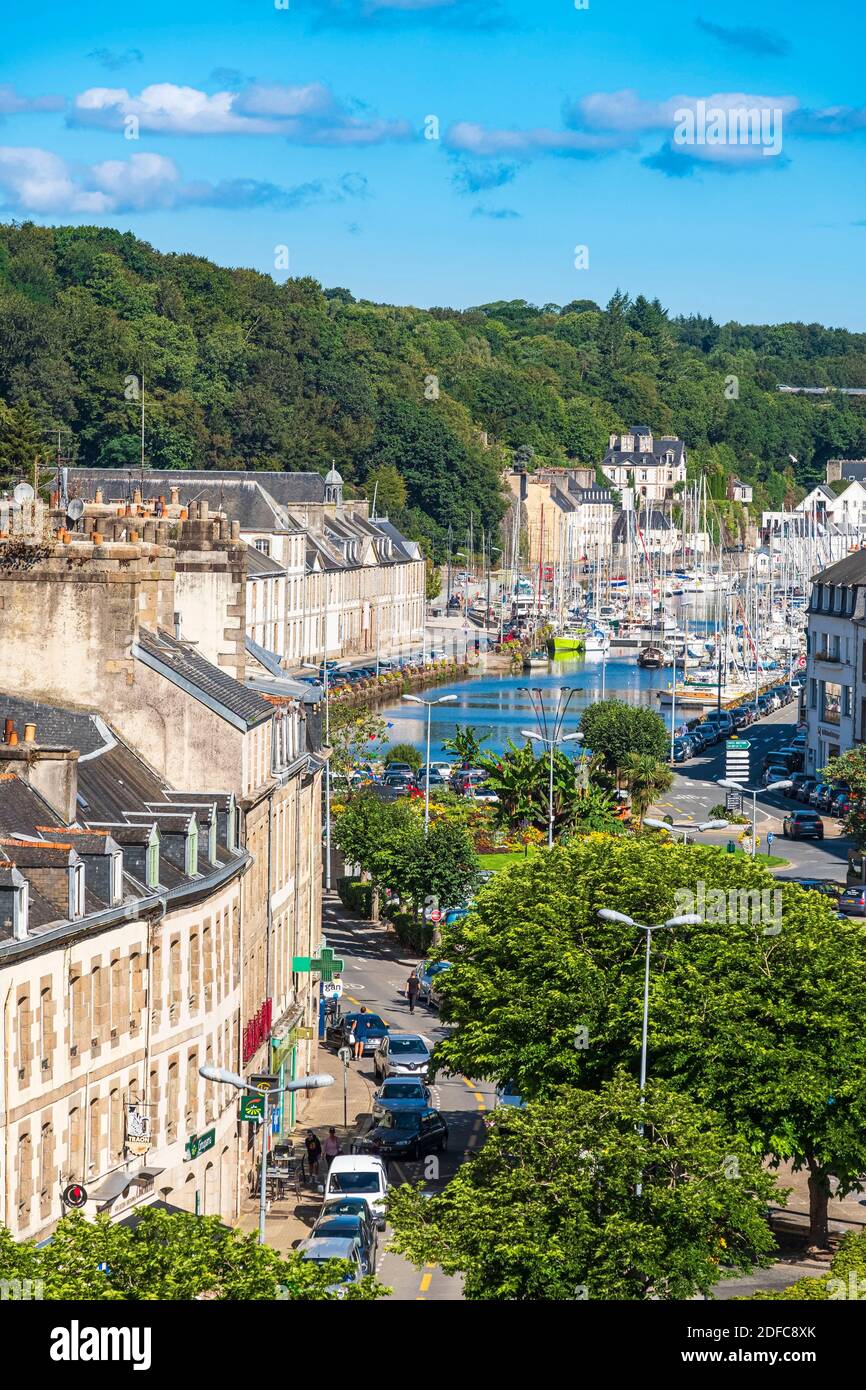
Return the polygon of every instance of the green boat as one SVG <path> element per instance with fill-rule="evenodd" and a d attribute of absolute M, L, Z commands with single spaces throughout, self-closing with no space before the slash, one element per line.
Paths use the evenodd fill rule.
<path fill-rule="evenodd" d="M 563 632 L 552 635 L 550 645 L 554 654 L 569 652 L 582 652 L 585 648 L 585 632 L 566 628 Z"/>

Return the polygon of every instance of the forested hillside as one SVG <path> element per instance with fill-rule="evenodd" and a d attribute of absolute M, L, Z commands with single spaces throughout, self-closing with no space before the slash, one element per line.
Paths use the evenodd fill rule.
<path fill-rule="evenodd" d="M 777 384 L 866 386 L 866 335 L 812 325 L 747 326 L 699 317 L 671 319 L 658 302 L 617 293 L 605 308 L 585 300 L 536 308 L 519 299 L 464 310 L 401 307 L 356 300 L 346 289 L 324 289 L 310 277 L 278 283 L 257 271 L 224 269 L 193 255 L 162 255 L 131 235 L 96 227 L 42 227 L 27 224 L 0 226 L 0 470 L 6 478 L 25 468 L 59 425 L 78 463 L 127 466 L 139 459 L 139 407 L 131 377 L 145 376 L 147 461 L 162 467 L 326 469 L 333 458 L 349 485 L 367 490 L 378 477 L 383 504 L 417 536 L 430 538 L 440 555 L 449 522 L 460 544 L 471 512 L 477 527 L 493 525 L 503 511 L 500 470 L 521 445 L 536 464 L 597 463 L 611 430 L 639 423 L 686 439 L 694 469 L 708 469 L 713 493 L 723 495 L 723 475 L 732 470 L 756 484 L 756 503 L 779 503 L 819 476 L 828 456 L 866 455 L 866 400 L 855 398 L 810 399 L 779 394 Z"/>

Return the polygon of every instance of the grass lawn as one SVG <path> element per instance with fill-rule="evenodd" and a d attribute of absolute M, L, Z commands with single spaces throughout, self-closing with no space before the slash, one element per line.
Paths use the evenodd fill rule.
<path fill-rule="evenodd" d="M 531 847 L 526 857 L 523 850 L 504 853 L 492 853 L 482 854 L 478 856 L 480 867 L 485 870 L 497 871 L 501 869 L 517 863 L 523 863 L 528 856 L 533 855 L 534 851 Z"/>

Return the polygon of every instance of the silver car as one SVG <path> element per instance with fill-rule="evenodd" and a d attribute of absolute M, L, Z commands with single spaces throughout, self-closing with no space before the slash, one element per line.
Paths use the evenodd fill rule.
<path fill-rule="evenodd" d="M 399 1033 L 392 1032 L 380 1042 L 374 1053 L 374 1068 L 377 1079 L 385 1080 L 392 1076 L 409 1076 L 426 1080 L 431 1054 L 427 1042 L 417 1034 Z"/>

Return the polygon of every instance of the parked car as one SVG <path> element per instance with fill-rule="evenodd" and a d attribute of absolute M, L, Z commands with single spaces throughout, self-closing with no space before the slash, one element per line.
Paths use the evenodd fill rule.
<path fill-rule="evenodd" d="M 791 880 L 802 888 L 820 893 L 837 903 L 843 890 L 842 885 L 831 880 L 819 879 L 802 878 Z"/>
<path fill-rule="evenodd" d="M 383 1037 L 374 1051 L 374 1071 L 377 1079 L 384 1080 L 391 1076 L 418 1076 L 426 1079 L 431 1054 L 429 1046 L 421 1036 L 416 1034 L 395 1032 Z"/>
<path fill-rule="evenodd" d="M 388 770 L 383 777 L 382 785 L 398 796 L 407 795 L 419 790 L 414 774 L 400 771 Z"/>
<path fill-rule="evenodd" d="M 525 1104 L 517 1088 L 516 1083 L 511 1080 L 506 1080 L 499 1083 L 496 1087 L 495 1093 L 494 1108 L 504 1107 L 517 1108 L 524 1108 Z"/>
<path fill-rule="evenodd" d="M 851 887 L 845 889 L 840 895 L 838 903 L 838 910 L 847 915 L 866 916 L 866 887 Z"/>
<path fill-rule="evenodd" d="M 792 839 L 814 838 L 824 840 L 824 825 L 817 813 L 809 811 L 796 811 L 785 817 L 783 821 L 783 837 Z"/>
<path fill-rule="evenodd" d="M 423 1081 L 400 1077 L 390 1077 L 385 1080 L 374 1094 L 372 1100 L 372 1112 L 374 1117 L 388 1110 L 422 1110 L 430 1107 L 431 1100 L 430 1091 Z"/>
<path fill-rule="evenodd" d="M 443 1153 L 448 1143 L 448 1127 L 442 1115 L 434 1108 L 421 1111 L 388 1112 L 381 1116 L 376 1125 L 366 1132 L 358 1142 L 359 1150 L 365 1153 L 375 1153 L 385 1160 L 402 1158 L 414 1160 L 434 1151 Z"/>
<path fill-rule="evenodd" d="M 809 793 L 808 804 L 817 809 L 822 802 L 826 794 L 832 790 L 832 785 L 819 780 Z"/>
<path fill-rule="evenodd" d="M 713 721 L 703 721 L 696 726 L 696 732 L 700 733 L 704 740 L 707 747 L 715 746 L 719 741 L 722 736 L 721 728 Z"/>
<path fill-rule="evenodd" d="M 298 1248 L 304 1261 L 325 1262 L 335 1260 L 345 1261 L 350 1267 L 347 1272 L 339 1276 L 335 1284 L 327 1286 L 327 1292 L 345 1297 L 346 1286 L 360 1281 L 366 1272 L 360 1243 L 357 1238 L 348 1237 L 316 1238 L 312 1236 L 304 1240 Z"/>
<path fill-rule="evenodd" d="M 836 799 L 839 795 L 847 795 L 849 791 L 849 787 L 839 784 L 822 784 L 820 794 L 816 804 L 818 810 L 830 811 Z"/>
<path fill-rule="evenodd" d="M 839 791 L 834 798 L 829 808 L 828 808 L 833 816 L 840 819 L 846 817 L 850 809 L 851 803 L 850 793 L 847 791 Z"/>
<path fill-rule="evenodd" d="M 676 763 L 685 762 L 692 756 L 693 750 L 693 745 L 691 739 L 686 736 L 681 736 L 673 739 L 672 749 L 673 761 Z"/>
<path fill-rule="evenodd" d="M 784 763 L 792 771 L 799 771 L 803 770 L 803 766 L 804 754 L 802 749 L 791 745 L 787 745 L 775 750 L 775 756 L 778 761 Z"/>
<path fill-rule="evenodd" d="M 689 731 L 688 736 L 692 742 L 693 754 L 698 755 L 704 752 L 708 746 L 708 741 L 704 733 L 700 727 L 697 726 Z"/>
<path fill-rule="evenodd" d="M 730 737 L 734 730 L 733 718 L 728 710 L 712 710 L 707 713 L 705 717 L 707 721 L 711 722 L 720 729 L 720 738 Z"/>
<path fill-rule="evenodd" d="M 760 694 L 757 698 L 756 702 L 760 713 L 760 717 L 764 717 L 771 713 L 773 708 L 772 702 L 767 694 Z"/>
<path fill-rule="evenodd" d="M 431 779 L 435 776 L 447 782 L 450 780 L 453 770 L 452 765 L 446 762 L 432 761 L 429 766 Z M 425 763 L 419 770 L 417 774 L 417 780 L 419 785 L 423 785 L 426 776 L 427 766 Z"/>
<path fill-rule="evenodd" d="M 377 1228 L 366 1208 L 361 1212 L 337 1212 L 327 1208 L 322 1211 L 313 1227 L 309 1240 L 305 1245 L 314 1240 L 337 1239 L 347 1239 L 357 1241 L 361 1254 L 362 1270 L 364 1274 L 370 1274 L 375 1271 L 378 1240 Z"/>
<path fill-rule="evenodd" d="M 750 710 L 747 706 L 739 706 L 731 711 L 731 715 L 735 732 L 739 732 L 749 726 L 753 721 L 753 716 Z"/>
<path fill-rule="evenodd" d="M 442 1003 L 441 984 L 445 972 L 441 972 L 432 979 L 428 994 L 427 1003 L 430 1008 L 439 1009 Z M 466 910 L 462 910 L 464 915 Z M 446 916 L 446 924 L 448 919 Z"/>
<path fill-rule="evenodd" d="M 791 775 L 790 779 L 792 784 L 788 794 L 792 799 L 797 799 L 798 791 L 801 786 L 806 782 L 812 779 L 810 774 L 803 772 L 796 772 Z"/>
<path fill-rule="evenodd" d="M 393 773 L 398 773 L 411 776 L 414 781 L 416 775 L 414 768 L 406 762 L 394 761 L 385 764 L 385 775 Z"/>
<path fill-rule="evenodd" d="M 786 766 L 782 765 L 771 765 L 767 767 L 762 776 L 762 786 L 767 787 L 774 783 L 782 781 L 790 781 L 790 775 Z"/>
<path fill-rule="evenodd" d="M 803 781 L 796 786 L 796 796 L 797 800 L 804 803 L 808 803 L 811 792 L 818 784 L 817 779 L 813 776 L 807 776 Z"/>
<path fill-rule="evenodd" d="M 748 711 L 751 717 L 751 721 L 753 722 L 760 717 L 757 705 L 753 702 L 749 702 L 740 707 Z"/>
<path fill-rule="evenodd" d="M 470 787 L 484 782 L 488 774 L 484 769 L 471 768 L 473 769 L 460 768 L 452 774 L 451 783 L 452 789 L 459 794 L 464 794 Z"/>
<path fill-rule="evenodd" d="M 382 1039 L 388 1036 L 389 1026 L 376 1014 L 354 1012 L 343 1015 L 339 1021 L 326 1029 L 326 1042 L 336 1050 L 346 1045 L 350 1024 L 354 1024 L 356 1040 L 363 1043 L 363 1056 L 374 1053 Z"/>
<path fill-rule="evenodd" d="M 435 962 L 425 962 L 419 967 L 417 972 L 419 983 L 419 999 L 425 1002 L 429 1002 L 429 993 L 432 982 L 438 974 L 449 968 L 450 963 L 446 961 L 439 961 Z"/>
<path fill-rule="evenodd" d="M 465 794 L 467 798 L 487 804 L 495 805 L 499 803 L 499 796 L 486 782 L 479 782 L 470 785 Z"/>
<path fill-rule="evenodd" d="M 366 1201 L 372 1218 L 380 1230 L 385 1228 L 385 1197 L 388 1190 L 388 1182 L 384 1164 L 381 1158 L 372 1154 L 353 1154 L 349 1155 L 337 1155 L 332 1161 L 326 1177 L 324 1197 L 325 1203 L 337 1196 L 361 1196 Z"/>

